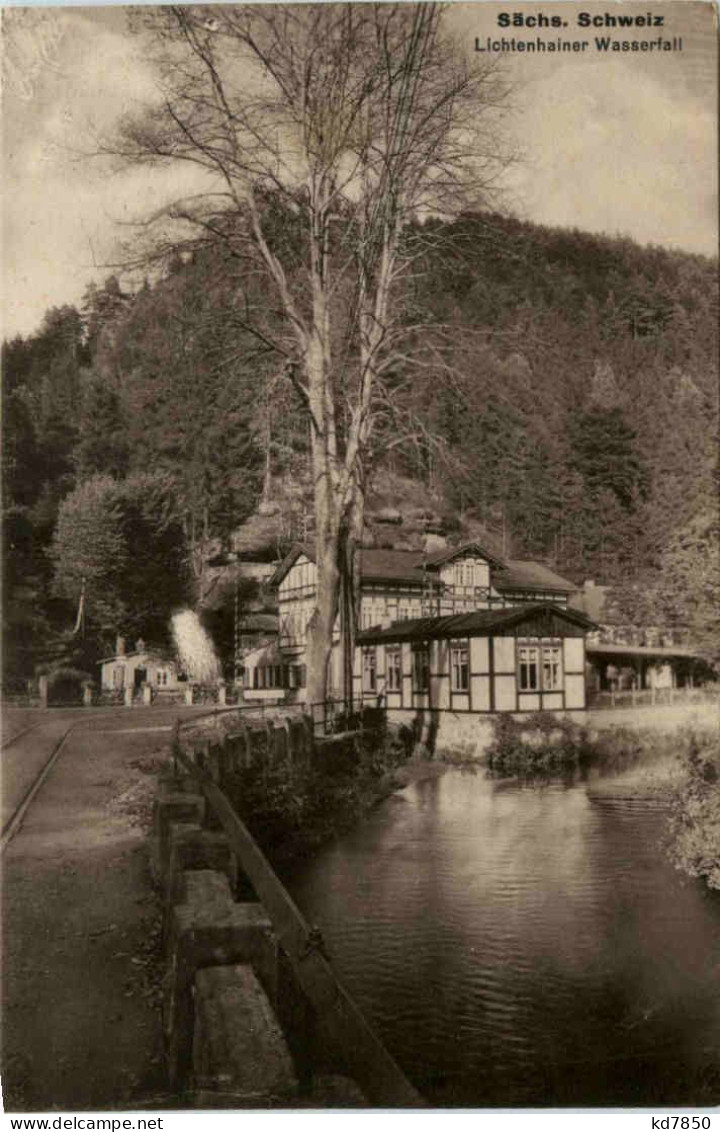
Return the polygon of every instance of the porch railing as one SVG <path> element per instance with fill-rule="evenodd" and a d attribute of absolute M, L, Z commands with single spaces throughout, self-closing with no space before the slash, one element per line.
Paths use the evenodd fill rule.
<path fill-rule="evenodd" d="M 689 704 L 716 703 L 720 704 L 720 686 L 712 685 L 699 688 L 657 688 L 653 689 L 594 692 L 588 692 L 587 703 L 588 708 L 598 710 L 620 708 L 630 708 L 646 706 L 665 706 Z"/>
<path fill-rule="evenodd" d="M 331 699 L 302 705 L 303 709 L 311 716 L 314 736 L 329 736 L 349 731 L 362 731 L 370 727 L 377 727 L 378 716 L 384 714 L 384 709 L 377 696 L 373 695 L 348 701 Z"/>

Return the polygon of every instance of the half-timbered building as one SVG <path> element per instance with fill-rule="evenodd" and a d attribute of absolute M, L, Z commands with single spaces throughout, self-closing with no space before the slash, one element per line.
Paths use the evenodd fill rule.
<path fill-rule="evenodd" d="M 585 634 L 591 623 L 580 613 L 544 602 L 397 623 L 387 628 L 370 628 L 359 635 L 355 661 L 355 698 L 380 700 L 390 710 L 426 710 L 469 713 L 583 710 L 585 706 Z"/>
<path fill-rule="evenodd" d="M 355 656 L 354 697 L 381 699 L 389 708 L 418 706 L 420 700 L 440 710 L 476 712 L 548 710 L 568 710 L 584 707 L 584 633 L 590 622 L 566 607 L 574 586 L 540 562 L 501 560 L 475 542 L 429 554 L 414 550 L 364 549 L 359 552 L 360 599 L 358 640 L 362 643 Z M 308 623 L 314 609 L 317 573 L 312 551 L 299 545 L 286 557 L 271 580 L 277 594 L 279 635 L 276 643 L 244 658 L 244 694 L 247 699 L 279 698 L 303 699 L 306 680 L 305 654 Z M 341 687 L 341 656 L 337 647 L 331 658 L 329 694 L 339 695 Z"/>

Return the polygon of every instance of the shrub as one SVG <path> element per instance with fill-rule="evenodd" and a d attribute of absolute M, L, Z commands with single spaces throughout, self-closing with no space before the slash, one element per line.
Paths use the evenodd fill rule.
<path fill-rule="evenodd" d="M 225 775 L 224 788 L 236 811 L 247 825 L 273 863 L 281 864 L 289 858 L 308 853 L 339 832 L 352 826 L 379 796 L 381 778 L 406 760 L 404 744 L 388 741 L 383 727 L 371 725 L 358 735 L 328 739 L 316 752 L 312 763 L 304 764 L 287 759 L 271 764 L 267 758 L 267 733 L 259 729 L 253 731 L 253 765 Z"/>
<path fill-rule="evenodd" d="M 81 703 L 83 698 L 82 688 L 85 683 L 89 683 L 92 679 L 89 673 L 69 666 L 60 666 L 51 670 L 48 674 L 48 704 L 75 703 Z"/>
<path fill-rule="evenodd" d="M 493 720 L 493 741 L 487 751 L 488 765 L 492 771 L 506 775 L 531 775 L 555 772 L 588 764 L 593 759 L 593 750 L 585 730 L 568 719 L 558 718 L 551 713 L 535 712 L 519 720 L 509 715 L 496 716 Z"/>
<path fill-rule="evenodd" d="M 670 820 L 669 854 L 676 867 L 694 877 L 703 878 L 710 888 L 720 889 L 720 740 L 718 736 L 699 733 L 692 736 L 683 760 L 687 776 L 685 781 L 676 793 L 673 814 Z"/>

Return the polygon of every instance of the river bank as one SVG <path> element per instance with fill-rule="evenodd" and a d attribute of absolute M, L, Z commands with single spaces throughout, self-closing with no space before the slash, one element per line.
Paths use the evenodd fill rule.
<path fill-rule="evenodd" d="M 254 720 L 246 714 L 242 719 L 252 730 L 252 758 L 230 759 L 223 772 L 223 788 L 235 810 L 247 826 L 274 868 L 281 874 L 298 860 L 311 858 L 323 845 L 357 825 L 382 801 L 413 782 L 441 775 L 447 768 L 441 763 L 414 755 L 411 732 L 385 726 L 384 720 L 361 731 L 341 733 L 314 740 L 312 755 L 303 743 L 296 756 L 291 756 L 283 745 L 283 755 L 278 757 L 269 713 Z M 211 743 L 231 737 L 237 730 L 237 721 L 230 715 L 201 720 L 182 731 L 181 742 L 190 746 L 206 740 Z M 278 714 L 275 727 L 286 720 Z"/>
<path fill-rule="evenodd" d="M 492 775 L 525 780 L 551 775 L 565 775 L 583 782 L 589 798 L 660 805 L 666 812 L 666 853 L 676 868 L 690 876 L 703 880 L 710 888 L 720 889 L 720 735 L 717 728 L 682 726 L 673 730 L 620 726 L 592 731 L 574 724 L 538 715 L 525 721 L 503 718 L 496 720 L 494 740 L 487 752 L 487 764 Z"/>
<path fill-rule="evenodd" d="M 274 866 L 280 871 L 299 858 L 311 858 L 322 846 L 360 823 L 382 800 L 416 782 L 441 775 L 452 766 L 502 779 L 541 780 L 558 776 L 582 780 L 589 798 L 651 800 L 669 811 L 676 865 L 691 875 L 704 877 L 712 887 L 720 887 L 720 791 L 710 788 L 720 774 L 717 730 L 708 716 L 692 716 L 692 724 L 670 729 L 666 718 L 659 727 L 641 726 L 626 710 L 621 724 L 600 727 L 541 712 L 518 717 L 503 714 L 492 719 L 493 741 L 480 757 L 470 743 L 432 753 L 415 744 L 410 728 L 386 726 L 326 738 L 310 760 L 279 759 L 266 751 L 268 718 L 259 717 L 253 741 L 254 762 L 227 773 L 225 784 L 229 797 Z M 187 731 L 189 740 L 226 734 L 234 727 L 232 715 L 203 720 Z"/>

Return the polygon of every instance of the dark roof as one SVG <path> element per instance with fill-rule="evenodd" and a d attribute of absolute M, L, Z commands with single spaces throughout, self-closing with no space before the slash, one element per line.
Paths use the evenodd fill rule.
<path fill-rule="evenodd" d="M 477 542 L 471 542 L 458 546 L 445 548 L 424 556 L 424 562 L 428 565 L 437 566 L 445 563 L 470 551 L 474 551 L 495 567 L 504 570 L 505 566 L 501 559 L 492 554 Z"/>
<path fill-rule="evenodd" d="M 301 555 L 305 555 L 310 561 L 315 561 L 315 554 L 310 548 L 301 544 L 296 544 L 279 564 L 270 578 L 268 583 L 270 587 L 277 587 L 294 564 Z"/>
<path fill-rule="evenodd" d="M 490 554 L 476 541 L 453 548 L 447 548 L 425 556 L 421 550 L 405 550 L 370 548 L 359 550 L 359 563 L 361 578 L 396 582 L 405 581 L 420 584 L 428 581 L 426 567 L 430 567 L 430 578 L 434 577 L 438 566 L 470 551 L 474 551 L 487 559 L 494 568 L 502 572 L 499 577 L 493 577 L 492 584 L 499 590 L 526 589 L 530 588 L 552 592 L 567 593 L 574 592 L 577 588 L 573 583 L 563 578 L 542 563 L 531 561 L 510 560 L 504 564 L 501 560 Z M 314 549 L 298 544 L 289 553 L 278 567 L 270 580 L 270 586 L 277 586 L 302 553 L 311 561 L 315 561 Z"/>
<path fill-rule="evenodd" d="M 432 617 L 396 622 L 388 628 L 373 627 L 359 633 L 357 639 L 359 644 L 371 644 L 386 641 L 398 642 L 415 641 L 462 636 L 484 636 L 496 630 L 508 629 L 533 619 L 544 613 L 586 631 L 595 627 L 586 617 L 576 611 L 560 608 L 553 603 L 534 603 L 497 610 L 481 610 L 441 617 Z"/>
<path fill-rule="evenodd" d="M 176 663 L 174 656 L 165 649 L 147 646 L 141 650 L 135 649 L 101 658 L 97 663 L 104 664 L 109 662 L 142 656 L 152 660 L 156 660 L 162 663 Z"/>
<path fill-rule="evenodd" d="M 263 613 L 249 613 L 241 617 L 238 622 L 238 630 L 246 632 L 251 631 L 278 632 L 278 617 L 274 614 Z"/>
<path fill-rule="evenodd" d="M 372 549 L 359 550 L 359 564 L 361 577 L 377 580 L 402 581 L 421 583 L 427 580 L 422 567 L 422 552 L 416 550 Z M 315 561 L 315 552 L 307 546 L 297 544 L 289 553 L 278 567 L 270 581 L 270 585 L 277 586 L 301 555 L 305 555 L 310 561 Z"/>
<path fill-rule="evenodd" d="M 360 576 L 365 579 L 412 582 L 421 584 L 427 581 L 427 576 L 422 567 L 422 553 L 414 550 L 376 549 L 361 549 L 359 553 Z"/>
<path fill-rule="evenodd" d="M 498 578 L 493 580 L 493 585 L 499 590 L 509 590 L 530 588 L 556 592 L 564 592 L 569 593 L 577 590 L 577 586 L 559 575 L 542 563 L 534 561 L 520 560 L 508 560 L 506 564 L 507 570 Z"/>
<path fill-rule="evenodd" d="M 618 644 L 601 643 L 597 644 L 588 644 L 587 649 L 588 654 L 622 657 L 640 657 L 665 659 L 676 658 L 703 660 L 702 655 L 691 648 L 676 646 L 629 646 Z"/>

